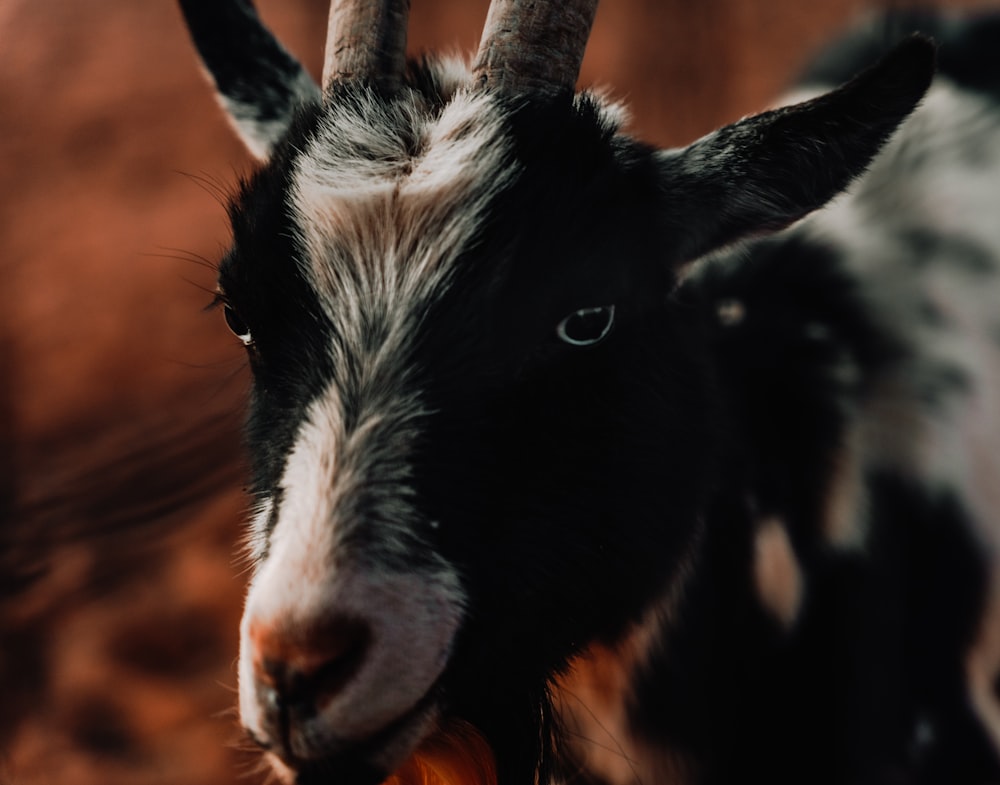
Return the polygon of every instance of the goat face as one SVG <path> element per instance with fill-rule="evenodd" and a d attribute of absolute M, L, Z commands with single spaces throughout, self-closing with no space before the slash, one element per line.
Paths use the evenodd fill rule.
<path fill-rule="evenodd" d="M 529 777 L 545 756 L 546 685 L 572 655 L 594 640 L 612 640 L 673 583 L 698 539 L 699 515 L 714 478 L 716 419 L 712 371 L 702 347 L 700 312 L 670 298 L 679 264 L 749 232 L 781 227 L 825 202 L 861 170 L 925 91 L 932 69 L 931 46 L 917 39 L 842 90 L 808 104 L 741 121 L 679 151 L 654 151 L 620 134 L 615 112 L 593 97 L 571 95 L 575 71 L 545 90 L 490 69 L 495 38 L 488 31 L 475 73 L 447 63 L 412 69 L 405 80 L 381 70 L 347 80 L 334 62 L 321 94 L 260 26 L 249 6 L 235 3 L 228 19 L 258 44 L 250 48 L 206 32 L 206 12 L 194 1 L 183 5 L 195 38 L 242 135 L 266 160 L 231 203 L 234 246 L 220 266 L 220 293 L 229 323 L 247 346 L 255 379 L 249 437 L 259 509 L 249 537 L 256 565 L 241 629 L 240 708 L 246 729 L 302 780 L 335 774 L 372 782 L 392 771 L 449 716 L 469 720 L 488 736 L 505 777 Z M 255 105 L 246 90 L 254 81 L 270 86 Z M 249 72 L 232 79 L 233 61 Z"/>
<path fill-rule="evenodd" d="M 518 685 L 539 685 L 575 644 L 617 631 L 624 602 L 632 615 L 671 573 L 671 554 L 683 554 L 697 511 L 709 437 L 706 374 L 690 351 L 697 326 L 683 309 L 663 307 L 672 282 L 658 251 L 656 166 L 650 153 L 612 139 L 611 121 L 588 102 L 504 113 L 485 96 L 457 97 L 428 122 L 429 148 L 413 152 L 412 130 L 378 123 L 349 113 L 370 110 L 362 97 L 344 95 L 336 121 L 328 116 L 289 146 L 301 151 L 290 169 L 278 158 L 251 181 L 234 211 L 234 249 L 222 265 L 220 285 L 239 330 L 248 333 L 256 384 L 250 439 L 262 506 L 253 537 L 259 563 L 244 619 L 241 672 L 243 720 L 264 739 L 289 733 L 286 742 L 297 761 L 379 733 L 416 709 L 399 742 L 406 751 L 441 694 L 459 694 L 475 708 L 508 701 Z M 385 170 L 355 181 L 329 153 L 354 128 L 361 129 L 349 149 L 395 146 L 391 158 L 366 150 Z M 285 720 L 266 709 L 270 690 L 287 690 L 291 678 L 307 702 Z M 457 647 L 466 672 L 507 674 L 452 687 L 444 665 Z M 396 755 L 377 762 L 391 769 Z"/>

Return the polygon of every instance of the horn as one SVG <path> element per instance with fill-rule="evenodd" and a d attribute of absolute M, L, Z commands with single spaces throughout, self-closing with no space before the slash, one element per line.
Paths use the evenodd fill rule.
<path fill-rule="evenodd" d="M 599 0 L 492 0 L 479 49 L 473 68 L 474 80 L 477 85 L 509 94 L 534 92 L 553 93 L 574 89 Z"/>
<path fill-rule="evenodd" d="M 371 81 L 390 91 L 398 88 L 401 83 L 405 65 L 406 34 L 410 0 L 332 0 L 330 10 L 322 80 L 324 94 L 334 82 L 359 79 Z"/>

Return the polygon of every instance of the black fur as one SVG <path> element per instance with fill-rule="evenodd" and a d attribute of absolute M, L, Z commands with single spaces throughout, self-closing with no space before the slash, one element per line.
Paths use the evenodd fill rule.
<path fill-rule="evenodd" d="M 432 417 L 417 468 L 422 510 L 442 523 L 436 544 L 465 574 L 474 613 L 460 636 L 445 682 L 452 709 L 484 730 L 496 750 L 502 782 L 523 782 L 552 764 L 546 698 L 549 677 L 591 639 L 616 637 L 671 577 L 704 500 L 711 427 L 703 358 L 689 349 L 699 344 L 697 315 L 664 307 L 674 276 L 662 259 L 657 217 L 659 175 L 648 150 L 616 142 L 590 106 L 559 102 L 522 107 L 510 121 L 525 176 L 504 196 L 472 257 L 460 264 L 461 276 L 429 321 L 416 365 L 424 369 Z M 568 346 L 557 339 L 555 325 L 575 309 L 619 303 L 615 330 L 602 344 L 588 349 Z M 610 237 L 602 228 L 611 219 L 622 231 Z M 623 415 L 629 411 L 644 411 L 641 420 Z M 623 517 L 623 498 L 632 514 Z"/>
<path fill-rule="evenodd" d="M 292 231 L 293 221 L 288 209 L 289 167 L 294 151 L 314 130 L 319 115 L 307 108 L 300 113 L 283 144 L 279 146 L 267 164 L 242 183 L 229 208 L 234 244 L 219 266 L 219 287 L 223 301 L 249 329 L 253 341 L 248 354 L 254 376 L 253 394 L 249 413 L 247 438 L 253 476 L 252 489 L 256 496 L 272 492 L 277 488 L 294 435 L 310 402 L 322 391 L 331 372 L 326 347 L 331 339 L 329 326 L 321 315 L 319 305 L 300 268 L 292 261 L 303 256 Z"/>
<path fill-rule="evenodd" d="M 995 66 L 997 49 L 1000 44 L 1000 15 L 994 11 L 958 14 L 936 10 L 901 9 L 879 15 L 838 40 L 813 59 L 803 72 L 800 81 L 807 84 L 833 85 L 844 82 L 887 52 L 905 35 L 919 32 L 931 37 L 940 45 L 939 72 L 964 88 L 982 92 L 995 99 L 1000 97 L 1000 77 Z"/>
<path fill-rule="evenodd" d="M 713 355 L 720 360 L 720 396 L 730 402 L 728 462 L 710 509 L 706 546 L 678 623 L 636 685 L 635 725 L 649 743 L 665 738 L 694 767 L 696 783 L 726 783 L 765 775 L 773 783 L 983 783 L 1000 781 L 1000 761 L 970 708 L 964 684 L 964 654 L 977 628 L 987 571 L 959 498 L 881 473 L 867 477 L 873 533 L 864 551 L 837 550 L 818 527 L 833 457 L 855 405 L 866 397 L 865 382 L 879 369 L 901 361 L 906 349 L 868 315 L 868 306 L 832 248 L 793 239 L 760 242 L 740 268 L 711 270 L 681 292 L 684 300 L 710 314 L 714 303 L 738 300 L 746 311 L 738 325 L 720 323 L 714 328 Z M 765 515 L 783 520 L 809 585 L 795 627 L 785 631 L 758 603 L 751 574 L 754 522 Z M 838 386 L 829 370 L 849 358 L 860 370 L 857 385 Z M 823 340 L 810 339 L 809 327 L 820 321 L 826 328 Z"/>
<path fill-rule="evenodd" d="M 590 644 L 616 642 L 677 580 L 681 564 L 696 550 L 695 571 L 674 625 L 635 679 L 631 731 L 677 751 L 700 785 L 764 779 L 774 783 L 966 783 L 1000 781 L 997 759 L 962 694 L 961 656 L 975 634 L 987 574 L 960 498 L 885 472 L 866 475 L 874 528 L 866 552 L 834 547 L 821 523 L 845 436 L 879 369 L 905 361 L 912 347 L 877 319 L 834 245 L 786 237 L 754 243 L 741 263 L 687 275 L 682 263 L 745 236 L 780 229 L 830 200 L 861 173 L 926 91 L 933 72 L 933 46 L 917 36 L 845 87 L 809 103 L 739 121 L 679 152 L 659 152 L 622 135 L 594 98 L 523 98 L 498 109 L 519 177 L 496 192 L 490 210 L 438 300 L 428 304 L 406 362 L 425 411 L 412 461 L 412 500 L 428 528 L 413 537 L 458 571 L 469 608 L 444 672 L 424 698 L 480 729 L 496 752 L 500 785 L 573 779 L 573 753 L 549 697 L 555 679 Z M 291 173 L 325 112 L 353 99 L 350 84 L 329 93 L 330 107 L 304 107 L 267 165 L 244 185 L 231 210 L 235 245 L 219 271 L 224 297 L 253 335 L 254 398 L 249 433 L 257 492 L 276 499 L 285 461 L 307 406 L 334 380 L 327 347 L 338 340 L 307 280 L 290 206 Z M 764 515 L 783 520 L 809 588 L 795 626 L 787 630 L 766 611 L 753 589 L 754 528 Z M 577 309 L 616 305 L 615 329 L 600 344 L 579 348 L 559 341 L 555 325 Z M 335 773 L 359 783 L 375 779 L 363 746 L 299 766 L 303 784 Z M 411 66 L 407 79 L 432 115 L 450 100 L 432 65 Z M 966 380 L 942 367 L 939 396 L 961 389 Z M 221 86 L 240 83 L 223 66 L 215 77 Z M 734 321 L 719 316 L 726 302 L 743 309 Z M 966 262 L 989 268 L 967 248 Z"/>
<path fill-rule="evenodd" d="M 261 137 L 260 124 L 276 124 L 278 128 L 286 129 L 297 108 L 303 104 L 318 103 L 319 90 L 305 73 L 300 63 L 291 56 L 262 24 L 251 0 L 178 0 L 192 37 L 202 61 L 215 83 L 219 94 L 227 100 L 237 125 L 243 130 L 245 139 L 254 139 L 261 149 L 270 148 L 278 139 Z M 306 84 L 311 85 L 304 95 Z"/>
<path fill-rule="evenodd" d="M 825 203 L 850 183 L 864 168 L 928 88 L 933 72 L 934 47 L 927 38 L 914 36 L 904 41 L 882 60 L 840 88 L 804 104 L 779 109 L 739 121 L 695 143 L 681 156 L 664 162 L 664 182 L 674 247 L 682 260 L 693 258 L 747 234 L 782 228 Z"/>

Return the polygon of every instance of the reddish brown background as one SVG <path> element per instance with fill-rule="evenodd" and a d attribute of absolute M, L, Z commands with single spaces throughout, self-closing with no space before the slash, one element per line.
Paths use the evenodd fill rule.
<path fill-rule="evenodd" d="M 228 129 L 201 78 L 172 0 L 0 0 L 0 784 L 253 783 L 255 756 L 233 749 L 236 630 L 244 579 L 236 548 L 243 505 L 238 434 L 246 377 L 240 348 L 215 315 L 203 313 L 214 276 L 202 260 L 215 260 L 228 239 L 220 197 L 250 163 Z M 787 82 L 810 49 L 868 5 L 860 0 L 603 0 L 581 79 L 607 85 L 632 104 L 636 133 L 658 144 L 679 144 L 766 104 Z M 485 13 L 486 0 L 412 0 L 411 50 L 474 48 Z M 263 17 L 315 74 L 321 61 L 325 0 L 259 0 Z"/>

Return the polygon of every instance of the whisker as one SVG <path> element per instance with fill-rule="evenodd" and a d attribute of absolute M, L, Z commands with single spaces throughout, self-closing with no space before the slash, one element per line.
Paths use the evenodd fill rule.
<path fill-rule="evenodd" d="M 234 706 L 221 710 L 214 715 L 213 716 L 214 718 L 221 719 L 229 718 L 236 719 L 238 718 L 238 709 Z M 215 680 L 215 685 L 234 695 L 238 695 L 238 688 L 230 684 L 228 684 L 219 680 Z"/>
<path fill-rule="evenodd" d="M 576 692 L 562 687 L 559 694 L 569 696 L 581 707 L 611 742 L 611 744 L 603 743 L 580 732 L 564 728 L 563 732 L 572 737 L 577 738 L 597 748 L 617 756 L 627 763 L 637 783 L 642 784 L 642 780 L 636 768 L 637 760 L 628 755 L 625 748 L 615 735 L 601 720 L 597 714 Z"/>
<path fill-rule="evenodd" d="M 190 250 L 165 246 L 157 246 L 159 252 L 146 251 L 141 254 L 142 257 L 149 258 L 159 258 L 186 262 L 197 265 L 216 273 L 218 272 L 218 263 L 217 261 Z"/>
<path fill-rule="evenodd" d="M 231 197 L 231 191 L 230 187 L 218 179 L 205 172 L 198 174 L 175 169 L 172 173 L 182 176 L 199 187 L 204 192 L 210 196 L 223 208 L 227 210 Z"/>

